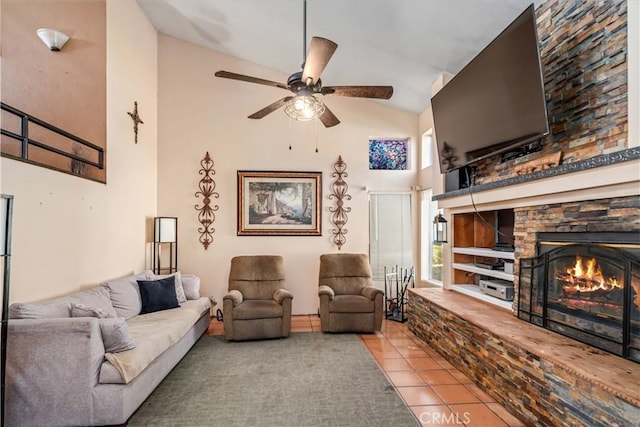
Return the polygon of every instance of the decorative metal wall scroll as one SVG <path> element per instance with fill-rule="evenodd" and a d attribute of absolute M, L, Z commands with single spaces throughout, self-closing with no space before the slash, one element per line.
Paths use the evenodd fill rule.
<path fill-rule="evenodd" d="M 135 142 L 137 145 L 138 139 L 138 128 L 139 124 L 144 124 L 144 123 L 141 119 L 138 113 L 137 101 L 135 101 L 134 104 L 134 108 L 133 112 L 127 112 L 128 115 L 132 118 L 133 122 L 133 126 L 135 137 Z"/>
<path fill-rule="evenodd" d="M 219 207 L 218 205 L 211 205 L 211 198 L 219 198 L 219 193 L 214 191 L 216 185 L 213 179 L 214 172 L 213 167 L 214 163 L 207 151 L 200 163 L 203 168 L 199 170 L 199 174 L 203 176 L 199 183 L 199 191 L 195 193 L 196 198 L 203 196 L 202 206 L 196 204 L 195 208 L 198 212 L 198 221 L 203 225 L 197 229 L 200 234 L 199 240 L 203 245 L 206 250 L 213 240 L 213 234 L 215 230 L 213 223 L 215 220 L 215 213 Z"/>
<path fill-rule="evenodd" d="M 337 178 L 331 185 L 332 194 L 329 195 L 329 199 L 336 199 L 336 208 L 329 207 L 329 211 L 332 213 L 331 222 L 336 228 L 332 229 L 333 239 L 333 243 L 336 244 L 339 250 L 346 242 L 345 234 L 349 231 L 344 227 L 348 221 L 347 213 L 351 211 L 351 207 L 344 207 L 344 201 L 351 200 L 351 196 L 347 194 L 348 186 L 344 179 L 349 175 L 346 172 L 347 166 L 340 155 L 334 166 L 334 171 L 331 176 Z"/>

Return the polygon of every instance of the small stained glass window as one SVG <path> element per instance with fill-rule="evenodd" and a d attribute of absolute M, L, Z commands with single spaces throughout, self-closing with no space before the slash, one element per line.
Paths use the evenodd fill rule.
<path fill-rule="evenodd" d="M 369 170 L 407 170 L 407 162 L 408 138 L 401 139 L 369 139 Z"/>

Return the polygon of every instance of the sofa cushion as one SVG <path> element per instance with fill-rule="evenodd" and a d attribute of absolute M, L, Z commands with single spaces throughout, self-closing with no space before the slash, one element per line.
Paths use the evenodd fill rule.
<path fill-rule="evenodd" d="M 181 277 L 184 292 L 187 300 L 195 300 L 200 298 L 200 277 L 193 275 L 182 274 Z"/>
<path fill-rule="evenodd" d="M 154 280 L 154 273 L 148 269 L 136 275 L 133 275 L 105 282 L 104 284 L 108 289 L 112 305 L 116 312 L 118 317 L 123 317 L 127 319 L 139 314 L 141 310 L 141 298 L 137 280 Z"/>
<path fill-rule="evenodd" d="M 140 313 L 145 314 L 163 310 L 171 309 L 179 307 L 178 301 L 176 295 L 175 282 L 176 284 L 175 275 L 157 280 L 138 280 L 142 304 Z"/>
<path fill-rule="evenodd" d="M 162 279 L 170 277 L 175 277 L 175 286 L 176 296 L 178 303 L 182 303 L 187 300 L 183 286 L 183 282 L 181 272 L 177 272 L 169 275 L 155 275 L 155 279 Z"/>
<path fill-rule="evenodd" d="M 10 305 L 9 316 L 12 319 L 30 319 L 57 318 L 70 317 L 69 301 L 65 301 L 63 302 L 53 302 L 49 303 L 45 302 L 41 303 L 16 303 Z"/>
<path fill-rule="evenodd" d="M 87 290 L 79 291 L 69 295 L 62 297 L 41 302 L 31 303 L 15 303 L 10 306 L 10 318 L 17 319 L 30 319 L 71 317 L 71 303 L 80 304 L 88 307 L 99 308 L 107 312 L 109 316 L 115 317 L 116 313 L 111 303 L 109 290 L 103 286 L 98 286 Z"/>
<path fill-rule="evenodd" d="M 111 306 L 110 312 L 104 309 L 99 307 L 90 307 L 83 304 L 75 303 L 71 303 L 71 317 L 95 317 L 100 319 L 107 318 L 113 318 L 117 317 L 115 311 Z"/>
<path fill-rule="evenodd" d="M 165 310 L 133 317 L 127 321 L 131 335 L 136 343 L 136 348 L 118 353 L 106 353 L 105 357 L 121 374 L 124 383 L 128 383 L 135 378 L 156 358 L 185 335 L 185 334 L 203 314 L 207 315 L 211 304 L 208 298 L 200 298 L 200 299 L 183 303 L 179 308 L 172 310 Z"/>

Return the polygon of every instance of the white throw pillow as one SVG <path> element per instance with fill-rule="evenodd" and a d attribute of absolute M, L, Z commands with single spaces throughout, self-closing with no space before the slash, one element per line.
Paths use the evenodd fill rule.
<path fill-rule="evenodd" d="M 169 275 L 155 275 L 155 279 L 162 279 L 170 277 L 175 277 L 175 281 L 176 297 L 179 304 L 187 301 L 187 297 L 185 296 L 185 292 L 183 288 L 183 282 L 181 276 L 181 272 L 177 272 Z"/>
<path fill-rule="evenodd" d="M 200 298 L 200 278 L 197 276 L 189 274 L 190 275 L 184 274 L 181 278 L 184 292 L 187 300 L 195 300 Z"/>

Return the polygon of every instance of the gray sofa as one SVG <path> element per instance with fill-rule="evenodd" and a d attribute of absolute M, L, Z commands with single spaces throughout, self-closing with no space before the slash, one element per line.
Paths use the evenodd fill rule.
<path fill-rule="evenodd" d="M 56 299 L 38 303 L 11 304 L 7 350 L 7 371 L 5 395 L 5 424 L 12 426 L 76 426 L 124 424 L 209 327 L 211 300 L 199 297 L 199 278 L 177 274 L 174 278 L 177 295 L 182 291 L 179 307 L 139 315 L 146 307 L 136 280 L 155 281 L 162 277 L 146 271 L 141 274 L 107 282 L 99 286 Z M 117 336 L 125 341 L 117 343 L 113 341 L 113 325 L 116 325 Z M 82 311 L 92 309 L 101 316 L 96 317 L 84 315 Z"/>

